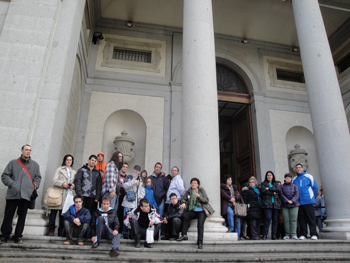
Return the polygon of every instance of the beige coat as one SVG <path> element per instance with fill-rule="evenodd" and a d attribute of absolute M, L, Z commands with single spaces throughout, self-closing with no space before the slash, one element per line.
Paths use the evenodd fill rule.
<path fill-rule="evenodd" d="M 62 205 L 54 207 L 48 207 L 48 209 L 53 210 L 62 210 L 63 205 L 65 201 L 66 195 L 66 191 L 68 191 L 64 188 L 63 187 L 63 183 L 68 183 L 68 179 L 66 171 L 65 166 L 60 166 L 56 171 L 53 180 L 53 184 L 52 186 L 53 188 L 62 190 L 63 197 L 62 198 Z M 71 182 L 73 185 L 73 190 L 74 188 L 74 180 L 76 173 L 76 171 L 72 169 L 72 175 Z"/>

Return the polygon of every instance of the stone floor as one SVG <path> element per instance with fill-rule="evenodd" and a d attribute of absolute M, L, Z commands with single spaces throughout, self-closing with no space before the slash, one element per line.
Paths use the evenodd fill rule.
<path fill-rule="evenodd" d="M 102 262 L 114 261 L 123 262 L 306 262 L 350 262 L 350 241 L 319 240 L 315 241 L 308 240 L 302 241 L 291 241 L 273 240 L 260 241 L 204 242 L 204 249 L 198 250 L 195 242 L 189 241 L 178 242 L 174 241 L 158 241 L 153 244 L 153 248 L 149 249 L 143 247 L 136 249 L 133 245 L 133 241 L 127 240 L 121 240 L 120 251 L 120 256 L 117 258 L 112 258 L 107 254 L 110 249 L 110 243 L 106 241 L 101 242 L 101 245 L 96 249 L 91 249 L 91 242 L 85 242 L 85 246 L 80 246 L 74 245 L 66 246 L 62 244 L 64 238 L 43 236 L 29 239 L 26 235 L 24 238 L 24 244 L 16 244 L 11 241 L 5 244 L 0 245 L 0 262 L 91 262 L 95 261 Z"/>

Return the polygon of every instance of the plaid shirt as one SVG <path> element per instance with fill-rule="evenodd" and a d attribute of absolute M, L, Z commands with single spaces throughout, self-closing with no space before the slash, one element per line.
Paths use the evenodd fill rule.
<path fill-rule="evenodd" d="M 102 195 L 107 192 L 111 192 L 116 191 L 116 187 L 118 179 L 119 171 L 114 162 L 112 161 L 108 163 L 105 170 L 105 178 L 102 189 Z"/>

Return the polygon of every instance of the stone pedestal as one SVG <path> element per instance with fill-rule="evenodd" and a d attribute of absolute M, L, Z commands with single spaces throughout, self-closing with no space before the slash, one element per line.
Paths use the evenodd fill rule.
<path fill-rule="evenodd" d="M 45 211 L 40 209 L 35 209 L 33 210 L 28 210 L 27 217 L 26 215 L 26 220 L 24 229 L 23 234 L 24 235 L 33 236 L 31 235 L 39 236 L 48 235 L 49 229 L 48 225 L 49 221 L 49 217 L 47 217 Z M 13 221 L 13 232 L 14 232 L 17 222 L 17 216 Z"/>
<path fill-rule="evenodd" d="M 342 98 L 332 56 L 319 5 L 317 0 L 293 0 L 292 4 L 300 47 L 302 62 L 305 78 L 309 102 L 318 158 L 320 166 L 320 171 L 324 190 L 327 213 L 326 226 L 320 234 L 320 238 L 349 239 L 350 233 L 350 209 L 348 203 L 350 199 L 350 192 L 348 188 L 347 181 L 350 169 L 350 155 L 349 151 L 350 147 L 350 140 L 349 131 Z"/>
<path fill-rule="evenodd" d="M 183 30 L 183 71 L 182 112 L 183 116 L 182 151 L 182 162 L 184 183 L 188 186 L 192 177 L 197 177 L 201 182 L 200 186 L 204 188 L 209 198 L 210 205 L 215 209 L 215 217 L 211 217 L 207 218 L 204 231 L 205 235 L 204 240 L 217 240 L 219 237 L 222 240 L 237 240 L 236 236 L 225 233 L 228 229 L 222 226 L 223 219 L 220 216 L 220 163 L 218 114 L 215 49 L 213 25 L 212 8 L 212 4 L 211 0 L 184 0 L 184 7 Z M 197 234 L 197 229 L 193 224 L 188 234 L 193 239 Z"/>

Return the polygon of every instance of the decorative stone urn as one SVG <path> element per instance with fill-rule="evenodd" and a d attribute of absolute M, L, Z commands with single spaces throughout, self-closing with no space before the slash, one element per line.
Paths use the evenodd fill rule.
<path fill-rule="evenodd" d="M 298 163 L 302 164 L 305 171 L 307 171 L 308 167 L 308 163 L 306 157 L 309 154 L 303 149 L 299 147 L 301 146 L 297 144 L 293 147 L 296 149 L 291 150 L 289 156 L 289 164 L 291 169 L 293 170 L 294 174 L 296 174 L 296 167 L 295 167 Z"/>
<path fill-rule="evenodd" d="M 115 137 L 114 144 L 115 144 L 114 148 L 114 152 L 117 151 L 123 152 L 122 153 L 124 158 L 124 162 L 126 162 L 130 163 L 132 160 L 134 156 L 134 150 L 133 148 L 134 142 L 131 137 L 127 136 L 127 133 L 124 129 L 121 133 L 121 135 Z"/>

